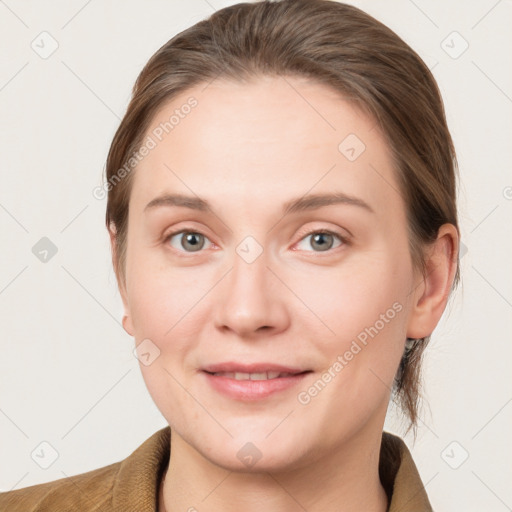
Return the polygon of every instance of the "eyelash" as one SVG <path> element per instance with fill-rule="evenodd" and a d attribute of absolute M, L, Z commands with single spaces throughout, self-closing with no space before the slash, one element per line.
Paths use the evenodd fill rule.
<path fill-rule="evenodd" d="M 329 254 L 338 249 L 344 246 L 349 245 L 349 241 L 347 237 L 339 233 L 332 230 L 326 229 L 319 229 L 321 230 L 315 229 L 317 230 L 312 230 L 302 235 L 299 241 L 300 242 L 309 236 L 316 234 L 326 234 L 331 235 L 339 239 L 341 245 L 337 247 L 329 249 L 326 251 L 306 251 L 309 252 L 315 252 L 318 254 L 327 253 Z"/>
<path fill-rule="evenodd" d="M 349 245 L 349 241 L 347 237 L 342 235 L 341 234 L 331 230 L 325 229 L 321 230 L 317 229 L 316 230 L 312 230 L 302 235 L 299 241 L 300 242 L 309 236 L 316 234 L 326 234 L 331 235 L 339 239 L 341 245 L 337 247 L 329 249 L 325 251 L 306 251 L 309 252 L 315 252 L 319 254 L 325 253 L 330 254 L 335 250 L 343 246 Z M 179 234 L 190 233 L 197 234 L 202 236 L 209 240 L 209 238 L 198 230 L 192 229 L 186 227 L 179 230 L 172 232 L 168 233 L 164 238 L 164 243 L 169 242 L 171 238 Z M 194 254 L 194 252 L 188 252 L 174 249 L 181 253 L 188 254 Z M 199 253 L 203 251 L 201 250 L 196 252 Z"/>

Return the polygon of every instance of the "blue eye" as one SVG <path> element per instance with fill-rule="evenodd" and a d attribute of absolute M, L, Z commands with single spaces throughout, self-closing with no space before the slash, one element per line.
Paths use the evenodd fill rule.
<path fill-rule="evenodd" d="M 185 250 L 185 252 L 197 252 L 204 248 L 205 240 L 208 240 L 207 237 L 198 232 L 182 230 L 182 231 L 171 233 L 166 237 L 165 242 L 170 241 L 179 235 L 181 236 L 181 240 L 178 243 L 179 246 L 174 245 L 171 241 L 171 246 L 178 250 Z"/>
<path fill-rule="evenodd" d="M 204 248 L 206 243 L 212 244 L 206 236 L 198 232 L 191 230 L 182 229 L 181 231 L 171 232 L 165 239 L 165 243 L 169 242 L 172 247 L 179 251 L 191 253 L 195 252 L 199 252 Z M 299 243 L 305 243 L 308 238 L 310 238 L 310 247 L 313 247 L 314 252 L 326 252 L 332 249 L 347 243 L 346 238 L 339 234 L 328 230 L 311 231 L 303 237 Z M 336 239 L 338 240 L 338 245 L 334 246 Z M 172 241 L 176 238 L 176 242 Z M 301 250 L 309 250 L 302 248 Z"/>
<path fill-rule="evenodd" d="M 301 241 L 302 243 L 306 240 L 311 237 L 310 246 L 311 247 L 320 249 L 313 252 L 324 252 L 328 251 L 333 248 L 334 239 L 338 239 L 340 243 L 335 247 L 338 247 L 346 242 L 345 238 L 338 234 L 330 231 L 324 230 L 309 232 Z"/>

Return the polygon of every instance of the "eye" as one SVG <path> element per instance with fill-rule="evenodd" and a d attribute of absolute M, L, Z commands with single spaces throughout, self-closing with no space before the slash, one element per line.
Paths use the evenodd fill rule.
<path fill-rule="evenodd" d="M 333 248 L 334 239 L 338 239 L 340 243 L 336 246 L 334 248 L 338 247 L 343 244 L 347 243 L 346 238 L 339 234 L 328 230 L 320 230 L 318 231 L 313 231 L 309 233 L 301 239 L 301 243 L 305 241 L 310 237 L 310 247 L 316 248 L 319 250 L 313 252 L 324 252 L 328 251 Z"/>
<path fill-rule="evenodd" d="M 185 230 L 180 231 L 171 233 L 165 238 L 165 242 L 170 242 L 171 246 L 180 251 L 191 252 L 197 252 L 204 248 L 206 240 L 211 244 L 206 236 L 198 232 Z M 171 240 L 175 238 L 175 241 Z"/>
<path fill-rule="evenodd" d="M 177 250 L 187 252 L 198 252 L 205 248 L 205 242 L 212 244 L 206 236 L 201 233 L 191 230 L 182 229 L 182 230 L 168 234 L 164 241 L 169 242 L 171 246 Z M 327 230 L 318 230 L 309 232 L 303 237 L 299 243 L 303 243 L 310 237 L 310 247 L 314 248 L 316 252 L 324 252 L 348 243 L 346 238 L 340 234 Z M 336 238 L 339 241 L 338 245 L 334 246 Z M 302 250 L 308 250 L 303 248 L 298 248 Z"/>

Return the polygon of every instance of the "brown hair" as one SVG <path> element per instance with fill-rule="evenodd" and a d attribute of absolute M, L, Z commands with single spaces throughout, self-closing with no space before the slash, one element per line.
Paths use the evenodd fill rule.
<path fill-rule="evenodd" d="M 107 227 L 115 237 L 117 250 L 112 256 L 116 274 L 121 283 L 125 282 L 126 241 L 132 174 L 118 172 L 140 145 L 154 115 L 164 103 L 195 85 L 222 77 L 241 81 L 263 75 L 304 76 L 333 88 L 377 121 L 392 151 L 401 193 L 406 206 L 411 257 L 416 268 L 426 275 L 424 249 L 437 238 L 438 228 L 445 223 L 451 223 L 458 229 L 456 202 L 456 158 L 439 90 L 431 72 L 417 54 L 389 28 L 355 7 L 328 0 L 283 0 L 278 2 L 264 1 L 238 4 L 222 9 L 172 38 L 151 57 L 137 78 L 127 111 L 112 141 L 106 164 L 108 199 L 106 214 Z M 409 417 L 412 425 L 416 425 L 421 355 L 430 337 L 412 343 L 409 339 L 395 381 L 395 397 Z M 459 265 L 458 261 L 453 287 L 459 282 Z"/>

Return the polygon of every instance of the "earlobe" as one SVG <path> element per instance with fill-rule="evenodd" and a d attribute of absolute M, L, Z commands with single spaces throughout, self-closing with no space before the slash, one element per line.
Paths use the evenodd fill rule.
<path fill-rule="evenodd" d="M 122 324 L 124 329 L 130 336 L 134 336 L 134 331 L 132 323 L 130 318 L 128 315 L 124 315 L 122 319 Z"/>
<path fill-rule="evenodd" d="M 458 232 L 455 226 L 451 224 L 445 224 L 440 227 L 436 241 L 429 247 L 426 265 L 426 273 L 421 284 L 416 290 L 407 332 L 407 338 L 423 338 L 431 335 L 439 321 L 445 309 L 458 265 L 458 251 L 459 239 Z"/>

